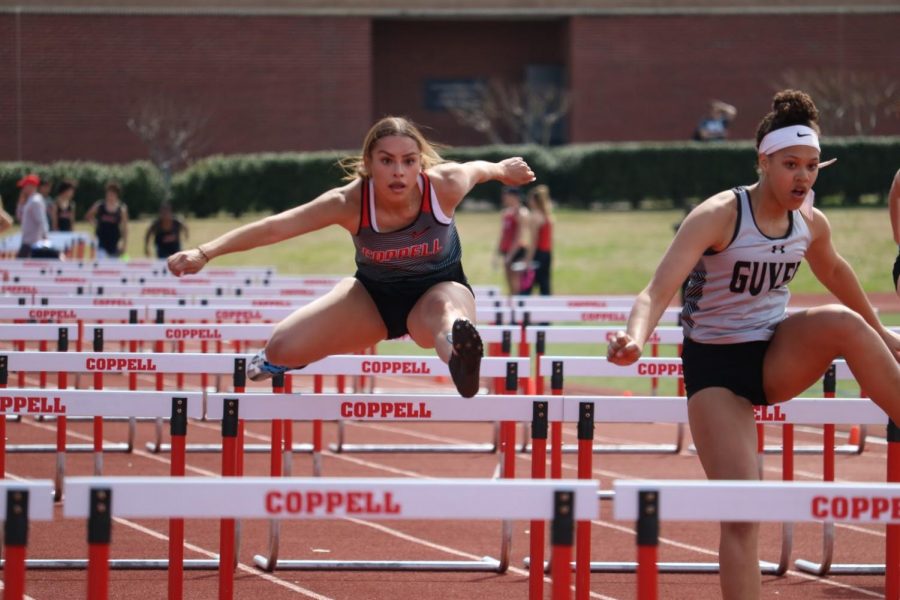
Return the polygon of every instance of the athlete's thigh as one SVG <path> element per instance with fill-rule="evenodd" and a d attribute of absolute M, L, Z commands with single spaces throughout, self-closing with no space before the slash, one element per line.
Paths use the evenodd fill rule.
<path fill-rule="evenodd" d="M 305 364 L 329 355 L 354 352 L 371 346 L 385 338 L 387 334 L 383 321 L 372 299 L 362 284 L 354 278 L 346 278 L 338 283 L 332 291 L 297 310 L 278 324 L 267 347 L 267 355 L 277 346 L 277 354 L 290 354 L 292 364 Z"/>
<path fill-rule="evenodd" d="M 694 394 L 688 402 L 688 411 L 691 434 L 706 475 L 710 479 L 759 479 L 755 420 L 752 403 L 724 388 L 713 387 L 704 389 Z"/>
<path fill-rule="evenodd" d="M 791 399 L 807 389 L 818 381 L 835 357 L 835 347 L 839 344 L 834 336 L 841 335 L 834 326 L 835 320 L 840 318 L 839 313 L 831 306 L 822 306 L 792 314 L 778 325 L 765 355 L 763 369 L 763 383 L 768 403 L 776 403 Z"/>
<path fill-rule="evenodd" d="M 407 318 L 407 327 L 411 338 L 421 347 L 429 348 L 434 346 L 434 336 L 448 330 L 454 319 L 461 316 L 475 323 L 476 313 L 475 300 L 471 291 L 465 286 L 457 282 L 448 281 L 437 284 L 428 289 L 413 307 Z"/>

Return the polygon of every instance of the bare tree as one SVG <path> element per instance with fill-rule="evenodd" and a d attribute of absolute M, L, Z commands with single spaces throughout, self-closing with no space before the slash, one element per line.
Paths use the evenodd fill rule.
<path fill-rule="evenodd" d="M 207 143 L 205 129 L 210 117 L 205 111 L 180 105 L 170 99 L 162 98 L 152 98 L 142 102 L 127 121 L 128 128 L 141 139 L 147 149 L 150 159 L 164 174 L 167 182 L 174 172 L 188 165 L 201 154 Z"/>
<path fill-rule="evenodd" d="M 900 83 L 885 75 L 868 72 L 853 72 L 837 68 L 824 68 L 811 70 L 789 70 L 784 72 L 774 85 L 775 89 L 793 88 L 804 90 L 812 96 L 827 126 L 830 135 L 866 135 L 872 133 L 881 121 L 900 118 Z"/>
<path fill-rule="evenodd" d="M 448 99 L 445 106 L 460 124 L 476 130 L 483 134 L 493 143 L 532 143 L 549 146 L 554 126 L 569 112 L 570 96 L 567 90 L 552 84 L 508 83 L 498 79 L 491 79 L 486 83 L 478 85 L 471 94 L 458 96 Z"/>

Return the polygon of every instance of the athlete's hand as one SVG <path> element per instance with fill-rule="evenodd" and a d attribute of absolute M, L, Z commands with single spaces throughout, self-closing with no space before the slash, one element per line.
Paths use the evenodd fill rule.
<path fill-rule="evenodd" d="M 519 157 L 513 157 L 502 160 L 498 163 L 502 170 L 502 174 L 499 179 L 503 184 L 511 186 L 520 186 L 531 182 L 535 180 L 535 174 L 523 158 Z"/>
<path fill-rule="evenodd" d="M 619 331 L 609 343 L 607 357 L 610 362 L 620 366 L 626 366 L 631 364 L 638 360 L 642 353 L 641 347 L 628 335 L 624 331 Z"/>
<path fill-rule="evenodd" d="M 208 261 L 206 257 L 198 248 L 177 252 L 167 259 L 167 265 L 170 271 L 177 277 L 186 274 L 193 274 L 198 272 L 206 265 Z"/>

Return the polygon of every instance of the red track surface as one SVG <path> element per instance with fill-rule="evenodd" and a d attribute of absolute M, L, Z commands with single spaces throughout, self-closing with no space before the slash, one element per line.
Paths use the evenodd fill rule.
<path fill-rule="evenodd" d="M 284 571 L 265 573 L 253 567 L 253 555 L 267 553 L 268 522 L 247 520 L 243 525 L 235 598 L 431 599 L 518 599 L 527 597 L 527 574 L 522 562 L 528 549 L 528 523 L 514 522 L 511 567 L 507 573 L 452 573 Z M 500 522 L 332 521 L 283 522 L 279 559 L 468 560 L 500 555 Z M 499 461 L 496 454 L 325 454 L 323 476 L 396 477 L 492 477 Z M 883 597 L 883 576 L 832 576 L 824 579 L 791 570 L 784 577 L 763 577 L 763 596 L 794 600 Z M 368 423 L 347 424 L 347 442 L 393 443 L 484 442 L 492 440 L 493 425 Z M 703 478 L 698 459 L 687 449 L 676 455 L 595 455 L 594 474 L 606 490 L 616 478 Z M 27 558 L 87 558 L 86 523 L 62 519 L 60 507 L 55 522 L 31 524 Z M 661 523 L 659 561 L 716 561 L 717 524 Z M 114 520 L 111 558 L 166 558 L 167 522 Z M 603 504 L 601 519 L 592 526 L 592 561 L 633 561 L 636 557 L 634 523 L 611 521 L 611 507 Z M 837 525 L 834 563 L 884 563 L 884 527 Z M 139 423 L 135 452 L 104 455 L 104 475 L 169 475 L 169 455 L 144 451 L 144 443 L 153 440 L 152 423 Z M 86 597 L 86 572 L 30 570 L 27 575 L 26 595 L 37 600 L 65 600 Z M 884 481 L 886 449 L 881 431 L 874 431 L 863 454 L 836 458 L 836 478 L 847 481 Z M 159 571 L 112 571 L 109 597 L 127 599 L 166 598 L 166 573 Z M 719 597 L 718 575 L 660 574 L 660 598 L 693 600 Z M 596 424 L 596 443 L 671 443 L 676 438 L 674 425 L 608 425 Z M 218 521 L 187 521 L 185 558 L 210 558 L 218 552 Z M 591 578 L 591 598 L 627 599 L 636 597 L 635 575 L 594 573 Z M 15 454 L 8 456 L 8 476 L 15 478 L 52 478 L 55 458 L 49 454 Z M 54 443 L 55 425 L 29 418 L 8 425 L 8 444 Z M 795 528 L 793 558 L 820 559 L 821 527 L 801 524 Z M 213 571 L 186 571 L 184 598 L 217 598 L 217 574 Z M 220 468 L 219 454 L 189 453 L 186 474 L 216 476 Z M 760 543 L 761 559 L 777 562 L 781 544 L 781 527 L 763 524 Z M 221 442 L 218 423 L 190 422 L 188 443 Z M 821 479 L 821 456 L 797 455 L 795 475 L 797 480 Z M 90 454 L 68 454 L 67 475 L 92 475 L 93 462 Z M 269 475 L 268 454 L 246 454 L 244 472 L 248 475 Z M 90 442 L 90 423 L 69 423 L 69 443 Z M 249 424 L 246 443 L 269 442 L 268 426 Z M 819 430 L 797 428 L 796 445 L 822 443 Z M 295 454 L 293 475 L 304 476 L 312 473 L 310 455 Z M 127 438 L 124 423 L 108 423 L 104 437 L 111 442 Z M 780 457 L 768 456 L 764 470 L 766 479 L 781 479 Z M 530 472 L 530 454 L 518 454 L 516 467 L 520 477 Z M 310 426 L 295 424 L 295 443 L 310 441 Z M 575 477 L 575 455 L 564 455 L 564 477 Z M 780 427 L 766 427 L 770 444 L 780 440 Z M 896 306 L 895 296 L 879 299 L 884 311 Z M 325 424 L 326 442 L 334 442 L 335 425 Z M 575 427 L 565 428 L 566 443 L 575 443 Z M 310 384 L 299 377 L 296 389 L 308 389 Z M 803 298 L 798 303 L 813 303 L 822 299 Z"/>
<path fill-rule="evenodd" d="M 326 572 L 259 571 L 253 565 L 253 555 L 267 552 L 268 522 L 246 521 L 243 530 L 234 597 L 369 599 L 469 598 L 527 598 L 527 580 L 523 562 L 528 546 L 527 523 L 514 523 L 511 569 L 506 574 L 478 573 Z M 334 521 L 284 522 L 279 559 L 468 560 L 499 555 L 500 524 L 492 522 Z M 495 454 L 328 454 L 324 460 L 324 476 L 492 477 L 499 459 Z M 486 442 L 493 437 L 493 425 L 359 423 L 347 425 L 347 442 Z M 882 597 L 882 576 L 842 576 L 823 579 L 791 571 L 784 577 L 764 577 L 764 596 L 789 599 Z M 593 472 L 606 490 L 615 478 L 703 478 L 696 456 L 686 450 L 677 455 L 596 455 Z M 717 525 L 713 524 L 664 523 L 661 527 L 660 561 L 716 561 Z M 28 558 L 85 558 L 87 553 L 85 522 L 61 519 L 48 523 L 31 523 Z M 165 558 L 167 522 L 115 520 L 113 527 L 112 558 Z M 602 519 L 592 526 L 593 561 L 634 561 L 635 555 L 633 523 L 611 521 L 609 505 L 602 506 Z M 883 563 L 884 527 L 838 525 L 835 563 Z M 169 455 L 147 453 L 143 443 L 153 440 L 152 423 L 139 423 L 136 450 L 130 454 L 105 454 L 104 475 L 168 475 Z M 86 594 L 86 573 L 79 571 L 29 571 L 26 593 L 37 600 L 80 598 Z M 161 598 L 166 596 L 166 574 L 158 571 L 112 571 L 110 598 Z M 836 473 L 839 480 L 884 481 L 886 446 L 873 441 L 861 456 L 838 456 Z M 718 598 L 717 575 L 660 574 L 661 599 Z M 675 426 L 611 426 L 597 423 L 596 443 L 673 442 Z M 188 521 L 186 525 L 186 558 L 209 558 L 218 551 L 218 521 Z M 594 573 L 591 578 L 592 598 L 635 598 L 635 575 Z M 7 466 L 11 477 L 52 478 L 54 460 L 51 454 L 10 454 Z M 53 442 L 55 425 L 26 418 L 20 423 L 9 423 L 9 444 Z M 821 549 L 821 528 L 804 524 L 795 528 L 793 556 L 819 560 Z M 187 571 L 184 598 L 217 598 L 217 577 L 215 571 Z M 189 453 L 187 475 L 215 475 L 221 467 L 219 454 Z M 780 545 L 780 526 L 763 525 L 760 557 L 777 562 Z M 190 422 L 188 443 L 220 442 L 219 423 Z M 820 479 L 821 456 L 797 456 L 796 479 Z M 90 454 L 68 454 L 67 475 L 92 475 L 92 459 Z M 245 475 L 268 475 L 269 454 L 247 454 L 245 460 Z M 268 426 L 249 423 L 246 443 L 268 442 Z M 70 442 L 89 442 L 89 423 L 70 423 Z M 294 458 L 294 475 L 311 475 L 311 456 L 297 453 Z M 104 434 L 108 441 L 121 441 L 127 436 L 124 423 L 109 423 Z M 768 456 L 765 468 L 766 478 L 780 479 L 780 458 Z M 817 431 L 797 432 L 797 444 L 822 443 Z M 530 455 L 519 454 L 516 467 L 520 476 L 530 472 Z M 294 442 L 309 441 L 310 427 L 297 423 Z M 564 476 L 575 477 L 575 456 L 566 454 Z M 774 426 L 767 431 L 771 444 L 780 439 L 780 429 Z M 325 424 L 326 441 L 333 441 L 335 425 Z M 566 442 L 575 443 L 575 429 L 566 427 Z"/>

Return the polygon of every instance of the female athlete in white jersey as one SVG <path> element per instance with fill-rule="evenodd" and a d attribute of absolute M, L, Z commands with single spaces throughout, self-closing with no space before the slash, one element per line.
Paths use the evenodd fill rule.
<path fill-rule="evenodd" d="M 266 346 L 248 365 L 248 376 L 255 381 L 336 354 L 357 352 L 385 339 L 409 334 L 420 347 L 435 348 L 439 357 L 449 365 L 453 381 L 464 398 L 477 394 L 483 345 L 475 327 L 475 300 L 461 267 L 461 251 L 453 217 L 456 208 L 473 186 L 493 179 L 514 187 L 534 181 L 535 175 L 523 159 L 514 156 L 496 163 L 477 161 L 462 163 L 445 162 L 412 123 L 402 118 L 387 117 L 375 124 L 366 135 L 361 156 L 347 161 L 350 183 L 327 191 L 310 202 L 238 228 L 196 248 L 178 253 L 167 259 L 172 274 L 198 273 L 210 260 L 222 255 L 272 244 L 335 224 L 351 232 L 356 248 L 357 274 L 340 282 L 331 292 L 294 312 L 277 326 Z"/>
<path fill-rule="evenodd" d="M 863 390 L 896 422 L 900 423 L 900 367 L 897 362 L 900 339 L 881 325 L 849 264 L 833 249 L 828 219 L 812 205 L 812 189 L 820 168 L 818 112 L 808 94 L 789 89 L 774 95 L 773 110 L 762 119 L 757 132 L 759 180 L 753 185 L 719 193 L 699 205 L 685 219 L 647 287 L 638 295 L 626 328 L 608 346 L 609 361 L 625 366 L 637 360 L 647 339 L 682 282 L 689 276 L 682 317 L 685 335 L 683 362 L 691 432 L 704 470 L 710 479 L 759 479 L 753 405 L 787 401 L 816 383 L 834 359 L 843 356 Z M 721 588 L 726 600 L 759 598 L 761 585 L 757 551 L 758 524 L 752 523 L 722 523 L 719 555 Z M 844 304 L 812 308 L 786 316 L 787 284 L 793 277 L 803 257 L 818 280 Z"/>

